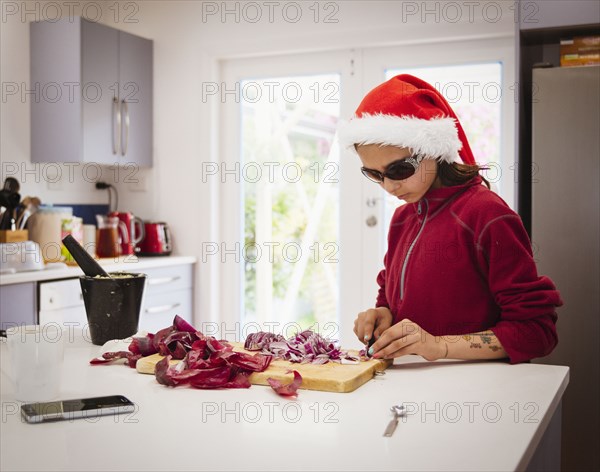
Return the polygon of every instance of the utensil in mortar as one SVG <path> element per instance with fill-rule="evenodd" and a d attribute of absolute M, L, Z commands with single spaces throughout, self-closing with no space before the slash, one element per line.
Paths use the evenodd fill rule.
<path fill-rule="evenodd" d="M 112 278 L 108 274 L 85 249 L 69 234 L 62 241 L 86 276 L 93 277 L 98 276 Z"/>

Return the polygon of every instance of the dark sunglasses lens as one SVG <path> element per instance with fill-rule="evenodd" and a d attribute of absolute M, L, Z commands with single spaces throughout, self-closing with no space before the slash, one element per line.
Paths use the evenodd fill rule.
<path fill-rule="evenodd" d="M 404 180 L 410 177 L 415 174 L 416 170 L 414 166 L 410 163 L 405 161 L 401 161 L 391 164 L 386 170 L 385 176 L 392 180 Z"/>
<path fill-rule="evenodd" d="M 377 172 L 370 170 L 371 169 L 362 168 L 361 170 L 362 174 L 370 180 L 377 183 L 381 183 L 382 181 L 381 175 Z"/>

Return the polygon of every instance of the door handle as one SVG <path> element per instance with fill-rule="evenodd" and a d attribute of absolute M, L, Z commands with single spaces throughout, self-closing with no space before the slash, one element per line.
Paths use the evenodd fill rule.
<path fill-rule="evenodd" d="M 113 111 L 112 115 L 113 121 L 113 155 L 117 155 L 119 152 L 119 147 L 121 139 L 121 112 L 119 106 L 119 102 L 117 97 L 113 97 Z"/>
<path fill-rule="evenodd" d="M 121 103 L 121 108 L 124 116 L 123 120 L 123 124 L 125 128 L 124 132 L 122 134 L 123 139 L 121 143 L 121 155 L 124 156 L 126 155 L 128 147 L 128 138 L 129 134 L 130 120 L 128 108 L 128 103 L 123 99 Z"/>
<path fill-rule="evenodd" d="M 368 217 L 365 222 L 368 227 L 372 227 L 376 225 L 377 224 L 377 220 L 376 216 L 372 215 Z"/>
<path fill-rule="evenodd" d="M 383 198 L 379 197 L 375 197 L 371 198 L 367 198 L 365 203 L 367 207 L 371 208 L 376 206 L 378 201 L 384 200 Z"/>
<path fill-rule="evenodd" d="M 155 307 L 147 308 L 145 309 L 145 313 L 147 313 L 151 314 L 163 312 L 165 311 L 174 309 L 180 306 L 180 303 L 175 303 L 171 305 L 164 305 Z"/>
<path fill-rule="evenodd" d="M 174 276 L 172 277 L 155 278 L 153 280 L 152 278 L 148 279 L 147 283 L 149 286 L 152 285 L 159 285 L 166 284 L 177 281 L 182 277 L 179 276 Z"/>

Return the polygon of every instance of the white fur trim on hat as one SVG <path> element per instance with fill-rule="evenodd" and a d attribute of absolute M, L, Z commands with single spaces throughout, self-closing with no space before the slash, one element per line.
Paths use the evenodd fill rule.
<path fill-rule="evenodd" d="M 458 153 L 462 147 L 454 118 L 443 117 L 428 119 L 424 119 L 408 116 L 401 116 L 378 114 L 372 115 L 364 114 L 360 117 L 355 117 L 339 126 L 338 132 L 341 147 L 354 149 L 354 144 L 370 144 L 389 145 L 410 148 L 414 154 L 442 161 L 450 162 L 461 161 Z"/>

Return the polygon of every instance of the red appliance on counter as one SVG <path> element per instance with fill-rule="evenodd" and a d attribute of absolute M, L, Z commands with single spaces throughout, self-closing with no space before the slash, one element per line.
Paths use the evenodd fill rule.
<path fill-rule="evenodd" d="M 144 231 L 144 236 L 138 244 L 136 250 L 138 256 L 166 256 L 171 254 L 172 250 L 171 234 L 168 225 L 163 222 L 159 222 L 143 221 Z"/>
<path fill-rule="evenodd" d="M 134 254 L 137 245 L 144 237 L 145 233 L 145 229 L 143 221 L 139 217 L 135 217 L 131 212 L 112 212 L 108 215 L 111 217 L 116 217 L 123 223 L 126 230 L 121 236 L 120 239 L 121 255 L 130 255 Z"/>

